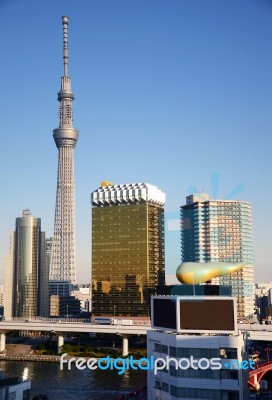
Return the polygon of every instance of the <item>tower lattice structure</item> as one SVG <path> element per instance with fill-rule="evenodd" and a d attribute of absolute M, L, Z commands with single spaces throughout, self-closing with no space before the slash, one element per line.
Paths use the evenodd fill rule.
<path fill-rule="evenodd" d="M 62 17 L 63 31 L 63 48 L 64 74 L 61 78 L 61 89 L 58 94 L 58 101 L 60 102 L 59 111 L 59 119 L 60 117 L 59 127 L 53 131 L 53 135 L 58 151 L 58 169 L 57 186 L 54 231 L 50 269 L 50 280 L 63 280 L 70 281 L 71 283 L 75 282 L 76 274 L 75 243 L 75 200 L 74 177 L 74 149 L 78 139 L 79 133 L 73 126 L 73 112 L 72 105 L 74 97 L 71 87 L 71 79 L 68 74 L 68 17 Z"/>

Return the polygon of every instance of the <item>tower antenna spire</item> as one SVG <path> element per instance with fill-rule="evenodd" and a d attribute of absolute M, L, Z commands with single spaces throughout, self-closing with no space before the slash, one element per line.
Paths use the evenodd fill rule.
<path fill-rule="evenodd" d="M 62 18 L 63 30 L 63 51 L 64 69 L 64 76 L 68 76 L 68 18 L 67 16 L 63 16 Z"/>
<path fill-rule="evenodd" d="M 74 177 L 74 150 L 80 133 L 73 127 L 73 103 L 74 97 L 71 86 L 71 80 L 68 74 L 68 16 L 62 16 L 63 32 L 63 50 L 64 74 L 61 78 L 61 88 L 58 93 L 59 109 L 59 127 L 53 131 L 53 135 L 58 151 L 58 168 L 57 189 L 53 240 L 52 245 L 52 251 L 50 267 L 50 280 L 67 281 L 74 284 L 76 273 L 75 240 L 75 200 Z"/>
<path fill-rule="evenodd" d="M 71 79 L 68 74 L 68 19 L 67 15 L 62 17 L 63 31 L 63 54 L 64 74 L 61 78 L 61 89 L 58 94 L 58 101 L 60 102 L 59 111 L 59 115 L 60 119 L 59 128 L 72 128 L 73 118 L 73 108 L 72 104 L 74 97 L 71 87 Z"/>

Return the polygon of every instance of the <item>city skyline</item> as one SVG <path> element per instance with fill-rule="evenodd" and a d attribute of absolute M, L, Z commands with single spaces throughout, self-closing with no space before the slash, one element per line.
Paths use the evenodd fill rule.
<path fill-rule="evenodd" d="M 179 232 L 167 221 L 178 219 L 180 205 L 192 186 L 204 190 L 219 199 L 224 199 L 236 186 L 243 185 L 244 189 L 231 198 L 251 202 L 253 211 L 253 236 L 255 256 L 255 281 L 272 281 L 272 275 L 269 270 L 272 214 L 266 207 L 272 200 L 270 183 L 272 84 L 271 78 L 272 60 L 270 48 L 272 43 L 271 4 L 266 1 L 249 0 L 246 5 L 240 0 L 233 0 L 220 4 L 213 0 L 201 2 L 174 1 L 170 4 L 162 1 L 134 2 L 121 1 L 117 2 L 103 1 L 96 4 L 83 0 L 79 9 L 72 1 L 60 1 L 52 8 L 45 2 L 12 0 L 0 4 L 2 94 L 0 102 L 2 113 L 0 124 L 4 145 L 1 152 L 1 186 L 4 190 L 2 213 L 0 260 L 2 271 L 9 246 L 9 234 L 13 230 L 14 220 L 22 208 L 28 207 L 42 219 L 46 237 L 53 236 L 57 152 L 52 145 L 52 129 L 56 122 L 56 92 L 62 67 L 59 56 L 61 43 L 59 22 L 62 15 L 68 15 L 71 23 L 69 44 L 73 85 L 76 95 L 76 124 L 81 133 L 75 158 L 76 170 L 77 257 L 78 281 L 90 281 L 91 267 L 91 209 L 88 195 L 105 179 L 117 184 L 128 182 L 146 182 L 158 186 L 166 193 L 166 274 L 174 274 L 180 262 Z M 220 175 L 220 187 L 215 182 L 211 178 Z"/>

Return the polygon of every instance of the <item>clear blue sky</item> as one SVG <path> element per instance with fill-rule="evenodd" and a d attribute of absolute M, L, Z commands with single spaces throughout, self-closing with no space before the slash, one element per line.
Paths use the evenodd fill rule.
<path fill-rule="evenodd" d="M 102 180 L 109 180 L 115 183 L 146 182 L 156 185 L 167 194 L 166 219 L 177 219 L 179 205 L 184 203 L 190 187 L 200 188 L 223 199 L 239 185 L 242 189 L 233 198 L 251 202 L 253 209 L 255 264 L 255 281 L 272 281 L 272 207 L 271 166 L 272 138 L 272 0 L 28 0 L 0 0 L 0 46 L 1 56 L 0 129 L 1 135 L 0 158 L 1 211 L 0 244 L 0 262 L 2 267 L 8 250 L 9 232 L 14 229 L 15 219 L 25 207 L 30 207 L 34 215 L 42 218 L 42 225 L 48 236 L 52 235 L 53 227 L 57 171 L 57 151 L 52 136 L 53 129 L 58 127 L 58 105 L 57 98 L 62 70 L 62 34 L 61 15 L 69 15 L 69 34 L 70 75 L 76 99 L 74 103 L 74 126 L 79 129 L 80 135 L 75 154 L 76 204 L 78 281 L 87 282 L 90 276 L 91 232 L 90 192 L 97 188 Z M 174 274 L 180 258 L 179 232 L 166 230 L 167 274 Z M 218 191 L 213 173 L 221 178 Z"/>

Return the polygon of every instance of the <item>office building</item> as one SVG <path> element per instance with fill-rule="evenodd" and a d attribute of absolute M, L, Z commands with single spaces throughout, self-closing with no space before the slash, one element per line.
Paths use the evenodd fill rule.
<path fill-rule="evenodd" d="M 147 357 L 161 358 L 166 359 L 167 356 L 178 361 L 183 358 L 190 359 L 191 356 L 195 359 L 202 359 L 221 358 L 223 367 L 219 370 L 206 369 L 206 364 L 203 362 L 204 369 L 195 369 L 191 367 L 187 369 L 175 368 L 176 364 L 175 361 L 171 361 L 168 369 L 163 369 L 154 376 L 154 371 L 148 371 L 148 399 L 168 400 L 181 399 L 208 399 L 219 400 L 223 399 L 230 400 L 248 400 L 247 377 L 248 379 L 247 371 L 238 370 L 237 367 L 232 369 L 224 367 L 225 361 L 230 365 L 236 366 L 235 360 L 241 363 L 245 356 L 243 336 L 241 333 L 234 336 L 224 335 L 211 335 L 201 336 L 192 334 L 178 335 L 169 332 L 161 332 L 152 330 L 147 332 Z M 183 368 L 187 365 L 183 363 Z"/>
<path fill-rule="evenodd" d="M 80 301 L 81 312 L 90 312 L 91 310 L 91 285 L 89 284 L 79 284 L 75 285 L 71 294 L 73 296 Z"/>
<path fill-rule="evenodd" d="M 24 209 L 21 217 L 16 218 L 16 225 L 15 232 L 11 233 L 10 249 L 10 253 L 6 260 L 5 283 L 5 318 L 16 317 L 22 317 L 29 318 L 39 316 L 48 316 L 48 268 L 46 264 L 45 249 L 45 233 L 41 231 L 41 219 L 33 217 L 29 209 Z"/>
<path fill-rule="evenodd" d="M 0 285 L 0 307 L 4 307 L 4 285 Z"/>
<path fill-rule="evenodd" d="M 74 179 L 74 149 L 78 139 L 79 133 L 73 126 L 73 113 L 72 104 L 74 97 L 71 87 L 71 80 L 68 73 L 68 17 L 62 17 L 63 29 L 63 46 L 64 74 L 61 78 L 61 89 L 57 96 L 60 103 L 59 114 L 60 117 L 59 128 L 55 129 L 53 135 L 58 151 L 58 166 L 57 189 L 54 228 L 51 263 L 50 268 L 50 280 L 65 280 L 74 283 L 76 278 L 75 238 L 75 202 Z"/>
<path fill-rule="evenodd" d="M 55 295 L 64 296 L 71 296 L 72 286 L 70 282 L 71 281 L 64 281 L 62 280 L 58 281 L 56 280 L 52 281 L 50 279 L 49 284 L 49 296 Z"/>
<path fill-rule="evenodd" d="M 149 316 L 149 309 L 150 295 L 154 293 L 158 285 L 163 285 L 165 280 L 164 233 L 164 212 L 165 194 L 155 186 L 144 183 L 113 185 L 107 182 L 105 186 L 100 187 L 91 194 L 92 211 L 92 311 L 94 315 L 145 316 Z"/>
<path fill-rule="evenodd" d="M 59 298 L 64 297 L 70 297 L 70 296 L 72 289 L 72 285 L 70 281 L 66 281 L 62 280 L 59 281 L 55 280 L 50 280 L 49 283 L 49 292 L 50 316 L 58 316 L 59 314 Z"/>
<path fill-rule="evenodd" d="M 46 238 L 45 241 L 46 260 L 46 261 L 48 265 L 49 270 L 50 272 L 50 265 L 52 253 L 52 249 L 53 239 L 51 236 L 50 238 Z"/>
<path fill-rule="evenodd" d="M 256 313 L 258 318 L 260 322 L 264 321 L 268 316 L 268 307 L 272 305 L 272 282 L 268 282 L 270 283 L 256 283 L 255 286 L 255 301 Z"/>
<path fill-rule="evenodd" d="M 4 285 L 4 315 L 5 319 L 9 320 L 14 316 L 13 311 L 13 305 L 14 301 L 13 297 L 14 291 L 14 272 L 15 250 L 14 244 L 15 238 L 15 232 L 10 233 L 9 253 L 5 258 Z"/>
<path fill-rule="evenodd" d="M 231 274 L 212 279 L 213 284 L 232 286 L 232 295 L 237 297 L 238 317 L 249 317 L 253 315 L 254 311 L 254 287 L 253 264 L 252 224 L 251 209 L 251 205 L 247 202 L 232 200 L 211 200 L 206 193 L 198 193 L 186 197 L 186 205 L 181 207 L 181 256 L 182 262 L 196 262 L 200 263 L 215 262 L 227 262 L 232 263 L 243 262 L 247 263 L 242 269 Z"/>
<path fill-rule="evenodd" d="M 52 295 L 50 298 L 50 317 L 72 318 L 79 318 L 81 315 L 80 301 L 74 297 L 71 296 L 63 297 L 56 295 Z"/>

